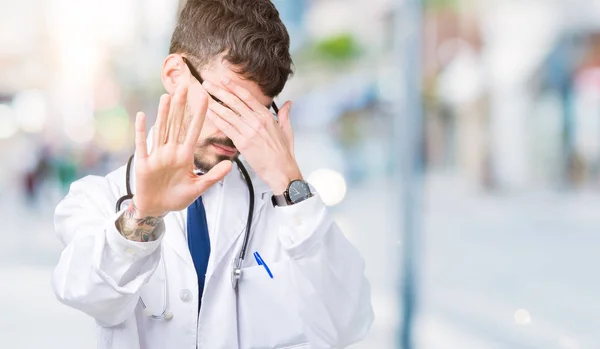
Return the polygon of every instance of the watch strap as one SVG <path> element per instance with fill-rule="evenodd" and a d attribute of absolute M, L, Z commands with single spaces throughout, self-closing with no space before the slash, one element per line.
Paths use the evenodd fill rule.
<path fill-rule="evenodd" d="M 288 194 L 287 189 L 283 194 L 279 195 L 273 195 L 271 199 L 272 199 L 272 204 L 275 206 L 287 206 L 291 204 L 288 198 Z"/>
<path fill-rule="evenodd" d="M 293 180 L 288 184 L 288 188 L 280 195 L 272 195 L 272 202 L 274 206 L 288 206 L 296 204 L 301 202 L 313 196 L 307 183 L 303 180 Z M 292 185 L 297 182 L 301 182 L 307 187 L 308 193 L 307 197 L 301 199 L 295 202 L 291 198 L 289 192 Z"/>

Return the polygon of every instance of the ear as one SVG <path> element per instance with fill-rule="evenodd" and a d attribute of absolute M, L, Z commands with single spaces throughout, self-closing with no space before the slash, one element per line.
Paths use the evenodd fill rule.
<path fill-rule="evenodd" d="M 185 71 L 184 63 L 180 55 L 176 54 L 171 54 L 165 58 L 162 70 L 161 77 L 164 87 L 168 94 L 173 95 L 178 85 L 187 85 L 189 79 L 190 78 L 186 76 Z"/>

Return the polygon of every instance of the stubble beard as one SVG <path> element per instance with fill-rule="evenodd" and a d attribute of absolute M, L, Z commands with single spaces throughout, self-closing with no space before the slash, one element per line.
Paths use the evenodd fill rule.
<path fill-rule="evenodd" d="M 238 158 L 239 154 L 238 153 L 231 157 L 226 155 L 216 154 L 212 153 L 209 149 L 213 143 L 205 141 L 202 145 L 197 148 L 194 154 L 194 162 L 195 168 L 204 173 L 208 172 L 215 166 L 219 163 L 226 160 L 234 161 Z M 221 144 L 223 142 L 218 142 Z"/>

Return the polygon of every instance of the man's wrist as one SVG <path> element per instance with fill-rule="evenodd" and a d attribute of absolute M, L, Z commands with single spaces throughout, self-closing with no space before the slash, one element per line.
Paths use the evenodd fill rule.
<path fill-rule="evenodd" d="M 287 174 L 281 173 L 274 175 L 269 179 L 267 183 L 271 189 L 274 195 L 281 195 L 287 190 L 290 183 L 295 180 L 303 180 L 302 173 L 298 170 L 294 171 L 291 171 Z"/>
<path fill-rule="evenodd" d="M 140 205 L 138 199 L 135 195 L 131 201 L 131 205 L 132 205 L 131 209 L 133 210 L 133 217 L 137 219 L 139 219 L 147 217 L 164 217 L 169 212 L 157 211 L 151 210 L 146 208 L 144 205 Z"/>
<path fill-rule="evenodd" d="M 119 217 L 115 223 L 117 229 L 125 239 L 137 242 L 150 242 L 158 239 L 163 229 L 159 229 L 164 223 L 163 219 L 165 215 L 156 215 L 158 216 L 147 215 L 143 212 L 138 212 L 133 200 L 131 200 L 129 206 L 126 211 Z"/>

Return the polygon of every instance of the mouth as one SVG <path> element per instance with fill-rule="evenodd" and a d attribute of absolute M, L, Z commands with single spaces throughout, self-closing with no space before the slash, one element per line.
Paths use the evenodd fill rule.
<path fill-rule="evenodd" d="M 213 144 L 215 143 L 211 144 L 217 151 L 219 153 L 231 157 L 237 154 L 237 149 L 233 148 L 218 144 Z"/>

